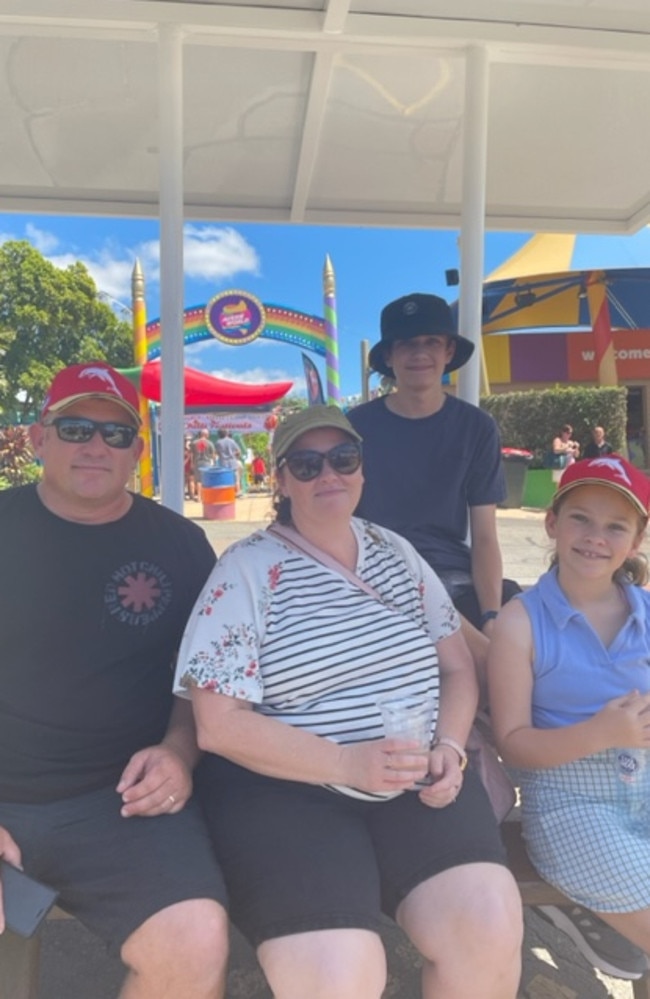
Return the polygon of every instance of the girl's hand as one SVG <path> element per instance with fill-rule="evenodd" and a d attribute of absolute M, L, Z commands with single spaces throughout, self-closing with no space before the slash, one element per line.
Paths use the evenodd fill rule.
<path fill-rule="evenodd" d="M 650 747 L 650 693 L 641 694 L 636 689 L 627 694 L 610 701 L 598 712 L 593 717 L 591 721 L 602 739 L 604 749 L 619 746 L 641 748 Z"/>
<path fill-rule="evenodd" d="M 419 797 L 422 803 L 430 807 L 442 808 L 454 803 L 462 786 L 463 777 L 458 754 L 453 748 L 443 744 L 435 747 L 429 754 L 429 771 L 433 783 L 419 791 Z"/>

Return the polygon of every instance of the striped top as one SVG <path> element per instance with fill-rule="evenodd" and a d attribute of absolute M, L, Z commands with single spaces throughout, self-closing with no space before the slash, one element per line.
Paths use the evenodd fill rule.
<path fill-rule="evenodd" d="M 458 630 L 459 618 L 440 581 L 407 541 L 392 532 L 353 518 L 359 553 L 356 573 L 382 596 L 382 604 L 337 573 L 262 530 L 228 548 L 211 574 L 189 620 L 180 649 L 174 691 L 186 697 L 192 685 L 251 702 L 259 712 L 342 744 L 384 737 L 378 700 L 394 694 L 437 698 L 439 690 L 438 660 L 434 643 Z M 339 789 L 365 798 L 388 797 L 343 788 Z"/>

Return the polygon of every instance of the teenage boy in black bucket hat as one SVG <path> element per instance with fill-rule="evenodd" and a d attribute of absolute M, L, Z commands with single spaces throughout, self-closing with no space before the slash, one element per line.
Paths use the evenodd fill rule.
<path fill-rule="evenodd" d="M 369 353 L 370 367 L 394 380 L 398 391 L 355 408 L 347 415 L 363 438 L 365 484 L 358 514 L 404 535 L 437 572 L 463 616 L 488 637 L 499 606 L 520 589 L 515 582 L 502 579 L 502 561 L 496 527 L 496 506 L 506 495 L 498 431 L 494 420 L 482 410 L 445 392 L 442 376 L 464 365 L 473 353 L 474 343 L 459 334 L 447 301 L 432 294 L 412 293 L 389 303 L 381 312 L 381 339 Z"/>

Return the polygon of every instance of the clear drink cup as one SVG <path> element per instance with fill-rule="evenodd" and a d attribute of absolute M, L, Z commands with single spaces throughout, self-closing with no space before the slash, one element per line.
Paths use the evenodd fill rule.
<path fill-rule="evenodd" d="M 428 697 L 424 698 L 415 696 L 387 697 L 378 702 L 382 716 L 385 738 L 397 738 L 414 741 L 418 743 L 420 751 L 428 752 L 432 739 L 432 726 L 435 703 L 433 698 Z"/>

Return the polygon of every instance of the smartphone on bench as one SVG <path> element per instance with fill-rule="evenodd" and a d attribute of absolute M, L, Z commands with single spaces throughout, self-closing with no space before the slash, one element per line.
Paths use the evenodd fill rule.
<path fill-rule="evenodd" d="M 31 937 L 44 919 L 58 898 L 58 892 L 30 877 L 21 870 L 0 859 L 0 879 L 2 883 L 2 901 L 7 928 L 23 937 Z"/>

